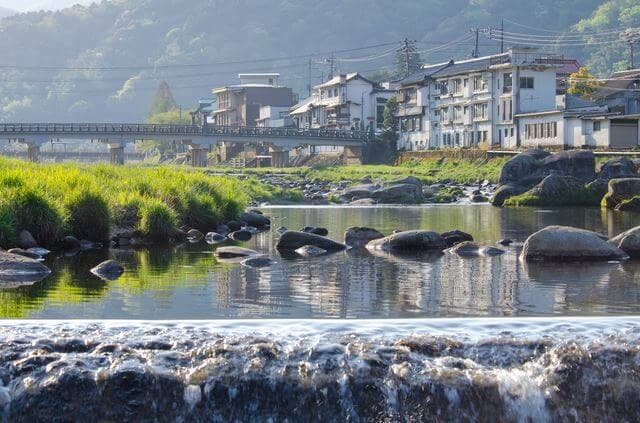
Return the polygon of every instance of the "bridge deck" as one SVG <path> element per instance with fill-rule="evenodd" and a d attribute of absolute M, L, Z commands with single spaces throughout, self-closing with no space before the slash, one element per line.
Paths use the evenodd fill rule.
<path fill-rule="evenodd" d="M 235 138 L 270 139 L 288 139 L 322 141 L 355 141 L 366 142 L 374 136 L 369 131 L 351 130 L 308 129 L 288 128 L 239 127 L 235 126 L 216 126 L 212 125 L 202 126 L 161 124 L 93 123 L 5 123 L 0 125 L 0 138 L 19 138 L 29 136 L 44 136 L 64 138 L 73 136 L 94 138 L 99 139 L 113 137 L 130 137 L 136 139 L 149 139 L 155 137 L 174 137 L 178 139 L 199 138 L 227 138 L 231 140 Z"/>

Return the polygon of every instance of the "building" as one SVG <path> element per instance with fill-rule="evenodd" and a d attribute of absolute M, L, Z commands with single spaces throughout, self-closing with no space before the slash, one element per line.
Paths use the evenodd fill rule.
<path fill-rule="evenodd" d="M 260 107 L 267 106 L 290 108 L 294 102 L 294 96 L 292 90 L 278 85 L 279 73 L 266 73 L 264 74 L 239 74 L 240 84 L 216 88 L 212 91 L 216 99 L 216 106 L 209 121 L 215 125 L 238 126 L 255 126 L 260 118 Z"/>
<path fill-rule="evenodd" d="M 563 66 L 563 56 L 540 53 L 530 48 L 513 48 L 506 53 L 459 61 L 452 60 L 446 63 L 424 66 L 422 71 L 400 81 L 400 99 L 397 117 L 400 122 L 400 135 L 398 145 L 399 150 L 418 150 L 438 148 L 490 146 L 513 148 L 521 146 L 520 135 L 517 130 L 517 116 L 523 113 L 554 110 L 556 106 L 556 88 L 557 70 Z"/>
<path fill-rule="evenodd" d="M 562 95 L 566 94 L 568 90 L 570 75 L 578 72 L 582 66 L 577 59 L 566 58 L 568 59 L 563 59 L 561 68 L 557 69 L 556 74 L 556 95 Z"/>
<path fill-rule="evenodd" d="M 313 87 L 313 94 L 292 108 L 291 113 L 294 125 L 299 128 L 322 128 L 342 130 L 372 128 L 377 129 L 382 129 L 384 108 L 388 99 L 395 95 L 396 91 L 371 81 L 357 73 L 338 75 L 323 83 Z"/>
<path fill-rule="evenodd" d="M 259 117 L 256 121 L 256 126 L 261 127 L 288 127 L 293 125 L 293 122 L 289 113 L 291 107 L 265 105 L 267 106 L 260 106 Z"/>

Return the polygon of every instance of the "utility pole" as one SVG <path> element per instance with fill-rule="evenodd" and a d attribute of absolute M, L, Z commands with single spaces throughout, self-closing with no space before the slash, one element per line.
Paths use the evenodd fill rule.
<path fill-rule="evenodd" d="M 479 56 L 479 28 L 476 28 L 472 30 L 472 34 L 473 32 L 475 36 L 475 45 L 474 49 L 472 53 L 472 57 L 474 58 L 478 58 Z"/>
<path fill-rule="evenodd" d="M 309 58 L 308 65 L 308 97 L 311 97 L 311 93 L 312 75 L 312 62 L 311 58 Z"/>
<path fill-rule="evenodd" d="M 328 78 L 329 80 L 333 78 L 335 73 L 335 65 L 336 59 L 334 53 L 331 53 L 331 56 L 327 59 L 330 69 L 329 77 Z"/>
<path fill-rule="evenodd" d="M 640 43 L 640 31 L 636 30 L 627 30 L 620 34 L 620 39 L 628 43 L 629 51 L 629 70 L 630 70 L 635 68 L 635 60 L 634 56 L 635 50 L 635 44 Z"/>
<path fill-rule="evenodd" d="M 502 18 L 501 23 L 501 34 L 500 38 L 501 46 L 501 53 L 504 53 L 504 18 Z"/>
<path fill-rule="evenodd" d="M 398 70 L 402 72 L 405 77 L 410 75 L 415 69 L 418 59 L 419 61 L 417 50 L 415 45 L 417 41 L 405 38 L 402 43 L 403 43 L 402 47 L 397 50 L 397 62 Z"/>

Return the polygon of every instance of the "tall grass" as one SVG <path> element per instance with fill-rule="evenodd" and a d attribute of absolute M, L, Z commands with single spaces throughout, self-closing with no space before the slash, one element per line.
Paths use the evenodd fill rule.
<path fill-rule="evenodd" d="M 23 229 L 28 229 L 42 246 L 54 246 L 65 234 L 92 240 L 103 240 L 107 238 L 112 227 L 140 230 L 155 238 L 165 238 L 179 226 L 186 225 L 205 231 L 214 229 L 217 224 L 237 216 L 248 203 L 250 190 L 246 183 L 224 176 L 209 176 L 198 170 L 173 167 L 89 165 L 65 164 L 45 165 L 33 164 L 11 159 L 0 158 L 0 247 L 14 247 L 17 235 Z"/>

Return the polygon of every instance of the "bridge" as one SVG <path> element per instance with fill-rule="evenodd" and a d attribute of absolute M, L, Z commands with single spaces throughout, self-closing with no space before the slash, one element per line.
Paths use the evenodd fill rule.
<path fill-rule="evenodd" d="M 75 140 L 79 141 L 96 140 L 109 146 L 112 164 L 124 164 L 124 149 L 127 144 L 143 140 L 167 140 L 188 146 L 191 158 L 191 165 L 199 167 L 206 166 L 208 153 L 213 145 L 224 143 L 264 143 L 269 145 L 273 166 L 283 167 L 288 164 L 289 150 L 302 145 L 321 146 L 335 146 L 344 147 L 348 154 L 360 157 L 362 146 L 375 137 L 371 131 L 350 130 L 275 128 L 206 125 L 200 126 L 190 125 L 121 123 L 5 123 L 0 125 L 0 140 L 16 141 L 27 146 L 29 161 L 38 162 L 41 146 L 53 140 Z"/>

